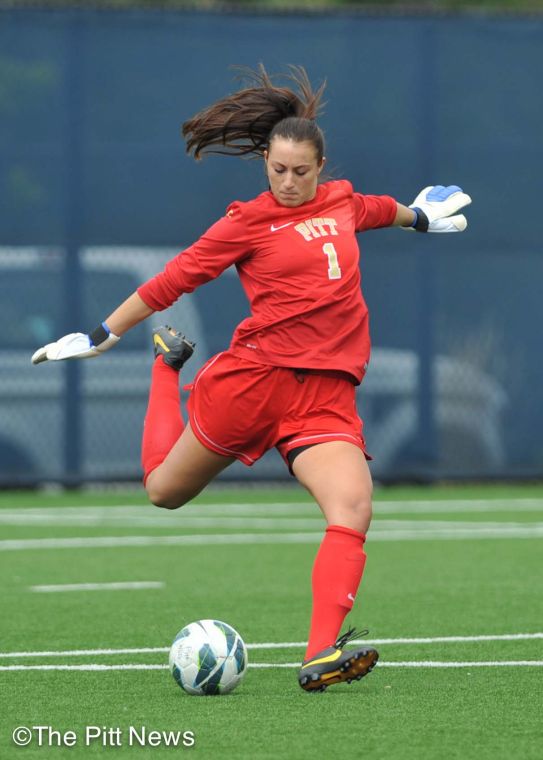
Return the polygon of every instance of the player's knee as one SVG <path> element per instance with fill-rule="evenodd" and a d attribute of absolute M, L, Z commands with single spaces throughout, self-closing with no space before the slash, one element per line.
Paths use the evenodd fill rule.
<path fill-rule="evenodd" d="M 370 480 L 370 482 L 363 494 L 360 496 L 359 503 L 359 508 L 361 516 L 363 516 L 366 522 L 368 527 L 371 522 L 373 514 L 373 484 Z"/>
<path fill-rule="evenodd" d="M 159 508 L 170 510 L 174 510 L 180 508 L 184 503 L 178 503 L 178 500 L 172 499 L 165 499 L 160 497 L 158 498 L 150 498 L 153 505 Z"/>
<path fill-rule="evenodd" d="M 179 492 L 174 492 L 155 483 L 156 484 L 148 484 L 146 488 L 149 500 L 153 505 L 163 509 L 174 510 L 184 505 L 190 498 Z"/>
<path fill-rule="evenodd" d="M 355 501 L 353 505 L 353 511 L 362 524 L 369 526 L 371 522 L 373 512 L 372 507 L 372 502 L 371 497 L 363 497 Z"/>
<path fill-rule="evenodd" d="M 371 521 L 372 515 L 372 497 L 373 487 L 371 483 L 368 483 L 362 488 L 356 489 L 345 495 L 344 502 L 346 508 L 354 514 L 366 521 Z"/>
<path fill-rule="evenodd" d="M 365 496 L 352 496 L 350 499 L 346 499 L 327 516 L 331 519 L 361 532 L 366 533 L 369 528 L 372 517 L 372 504 L 371 497 Z"/>
<path fill-rule="evenodd" d="M 150 502 L 155 506 L 164 509 L 172 510 L 181 507 L 184 503 L 180 503 L 178 499 L 175 499 L 163 494 L 152 492 L 148 494 Z"/>

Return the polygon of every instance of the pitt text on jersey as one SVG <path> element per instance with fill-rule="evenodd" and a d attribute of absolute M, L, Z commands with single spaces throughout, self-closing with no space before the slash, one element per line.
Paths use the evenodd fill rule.
<path fill-rule="evenodd" d="M 308 242 L 314 239 L 330 235 L 338 236 L 337 223 L 334 218 L 324 218 L 318 217 L 316 218 L 308 219 L 296 225 L 294 229 L 303 236 L 306 241 Z"/>

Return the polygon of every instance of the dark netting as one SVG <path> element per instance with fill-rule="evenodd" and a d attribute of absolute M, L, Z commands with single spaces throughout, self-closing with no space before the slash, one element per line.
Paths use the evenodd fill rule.
<path fill-rule="evenodd" d="M 139 446 L 151 362 L 150 323 L 137 328 L 101 360 L 32 368 L 29 357 L 36 347 L 67 332 L 92 329 L 124 297 L 218 218 L 232 198 L 248 199 L 266 187 L 260 163 L 215 157 L 197 164 L 184 155 L 179 129 L 183 120 L 235 87 L 229 65 L 265 63 L 271 71 L 290 63 L 304 64 L 314 82 L 328 78 L 327 111 L 321 122 L 327 135 L 329 164 L 337 177 L 346 176 L 362 192 L 391 194 L 407 204 L 427 183 L 460 183 L 474 198 L 468 231 L 462 236 L 425 236 L 388 229 L 361 236 L 363 285 L 372 314 L 373 360 L 358 396 L 374 473 L 378 478 L 489 477 L 541 476 L 543 469 L 543 366 L 539 360 L 543 263 L 539 242 L 539 173 L 542 157 L 543 20 L 539 17 L 454 17 L 331 15 L 260 15 L 153 12 L 2 10 L 0 14 L 0 350 L 0 483 L 139 477 Z M 205 359 L 228 344 L 233 327 L 247 312 L 247 304 L 234 273 L 229 271 L 154 320 L 178 325 L 199 345 L 187 369 L 187 382 Z M 285 477 L 287 471 L 274 453 L 250 470 L 237 464 L 224 477 Z"/>

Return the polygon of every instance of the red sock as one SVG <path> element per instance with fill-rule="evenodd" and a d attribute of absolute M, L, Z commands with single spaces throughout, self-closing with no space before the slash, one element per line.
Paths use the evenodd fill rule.
<path fill-rule="evenodd" d="M 144 485 L 150 472 L 163 462 L 169 452 L 180 436 L 184 429 L 184 424 L 181 414 L 179 382 L 179 372 L 164 363 L 163 356 L 158 356 L 153 365 L 148 405 L 144 425 L 142 447 L 142 465 L 144 473 Z"/>
<path fill-rule="evenodd" d="M 327 527 L 325 535 L 315 559 L 312 576 L 313 605 L 309 641 L 304 660 L 311 657 L 321 650 L 333 644 L 338 637 L 340 629 L 346 616 L 352 607 L 362 576 L 366 559 L 363 547 L 365 539 L 365 534 L 343 526 L 333 525 Z"/>

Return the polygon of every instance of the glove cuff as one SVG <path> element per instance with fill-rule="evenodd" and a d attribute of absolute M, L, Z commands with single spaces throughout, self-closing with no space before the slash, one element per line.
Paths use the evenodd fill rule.
<path fill-rule="evenodd" d="M 101 352 L 107 350 L 120 340 L 120 337 L 112 333 L 106 323 L 107 322 L 102 322 L 99 326 L 92 331 L 89 335 L 90 342 L 92 347 L 96 348 L 96 350 Z"/>
<path fill-rule="evenodd" d="M 423 210 L 418 207 L 409 207 L 416 213 L 416 218 L 411 226 L 418 232 L 428 232 L 429 224 L 429 220 L 427 216 Z"/>
<path fill-rule="evenodd" d="M 96 347 L 105 341 L 106 341 L 110 334 L 110 330 L 105 322 L 103 322 L 91 332 L 89 333 L 89 337 L 92 345 Z"/>

